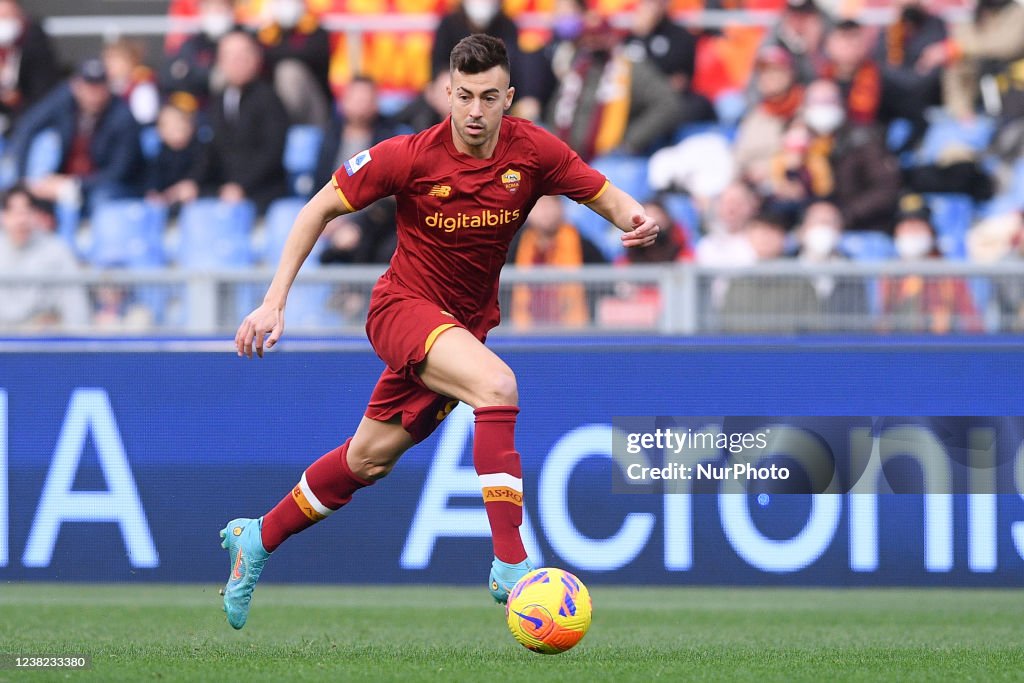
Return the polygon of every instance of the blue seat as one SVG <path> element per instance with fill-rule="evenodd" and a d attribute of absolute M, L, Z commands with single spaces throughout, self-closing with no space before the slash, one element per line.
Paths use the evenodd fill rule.
<path fill-rule="evenodd" d="M 92 213 L 92 228 L 93 240 L 87 256 L 90 263 L 98 267 L 152 267 L 164 264 L 163 236 L 167 220 L 167 207 L 161 204 L 139 200 L 115 200 L 97 204 Z"/>
<path fill-rule="evenodd" d="M 889 260 L 896 256 L 892 238 L 888 234 L 881 232 L 866 231 L 845 233 L 842 238 L 840 247 L 852 260 L 865 262 Z"/>
<path fill-rule="evenodd" d="M 61 139 L 59 133 L 53 129 L 48 129 L 40 132 L 33 138 L 29 145 L 24 176 L 30 180 L 38 179 L 56 173 L 59 169 L 63 153 Z"/>
<path fill-rule="evenodd" d="M 159 154 L 161 144 L 161 140 L 156 126 L 144 126 L 140 132 L 140 145 L 143 155 L 146 160 L 155 160 Z"/>
<path fill-rule="evenodd" d="M 631 156 L 610 155 L 596 158 L 591 165 L 606 176 L 613 184 L 641 201 L 645 200 L 651 192 L 648 182 L 648 157 L 642 156 Z"/>
<path fill-rule="evenodd" d="M 732 126 L 736 125 L 747 111 L 749 104 L 744 90 L 729 90 L 721 93 L 716 97 L 713 103 L 716 114 L 721 123 L 728 126 Z"/>
<path fill-rule="evenodd" d="M 932 213 L 932 222 L 937 234 L 939 250 L 948 258 L 959 259 L 966 259 L 966 236 L 971 226 L 974 214 L 974 202 L 968 195 L 958 194 L 944 194 L 934 193 L 924 195 Z"/>
<path fill-rule="evenodd" d="M 293 125 L 288 129 L 284 151 L 283 164 L 289 178 L 289 184 L 292 192 L 299 196 L 309 196 L 315 189 L 313 176 L 316 169 L 323 137 L 323 132 L 319 127 L 311 125 Z"/>
<path fill-rule="evenodd" d="M 253 259 L 250 238 L 255 219 L 255 208 L 250 202 L 227 203 L 214 199 L 201 199 L 184 206 L 179 219 L 180 239 L 177 260 L 180 266 L 187 269 L 211 269 L 251 266 Z"/>
<path fill-rule="evenodd" d="M 82 255 L 77 244 L 76 237 L 80 223 L 81 215 L 81 208 L 76 204 L 70 204 L 62 202 L 55 203 L 56 230 L 59 236 L 64 239 L 76 254 Z"/>
<path fill-rule="evenodd" d="M 286 241 L 296 217 L 306 201 L 301 198 L 285 198 L 274 201 L 267 210 L 265 221 L 266 238 L 262 255 L 262 261 L 268 265 L 277 265 Z M 323 248 L 323 240 L 318 240 L 304 266 L 316 267 L 319 263 L 319 255 Z"/>
<path fill-rule="evenodd" d="M 935 163 L 946 150 L 952 147 L 964 147 L 980 152 L 987 147 L 995 128 L 993 120 L 985 117 L 978 117 L 969 124 L 962 123 L 951 117 L 940 115 L 933 119 L 929 125 L 917 155 L 917 163 L 926 164 Z"/>

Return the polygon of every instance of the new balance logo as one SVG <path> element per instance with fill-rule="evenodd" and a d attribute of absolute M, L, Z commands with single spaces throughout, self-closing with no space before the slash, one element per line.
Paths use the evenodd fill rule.
<path fill-rule="evenodd" d="M 451 186 L 447 185 L 434 185 L 427 195 L 442 198 L 448 198 L 451 193 Z"/>

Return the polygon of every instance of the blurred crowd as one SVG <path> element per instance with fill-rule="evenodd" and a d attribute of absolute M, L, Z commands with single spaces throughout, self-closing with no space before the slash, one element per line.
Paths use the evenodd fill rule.
<path fill-rule="evenodd" d="M 826 11 L 813 0 L 788 0 L 753 52 L 744 88 L 728 88 L 699 66 L 722 37 L 715 31 L 681 25 L 670 16 L 667 0 L 638 0 L 625 25 L 595 11 L 585 0 L 554 0 L 548 23 L 550 37 L 535 50 L 522 47 L 519 28 L 497 0 L 464 0 L 438 19 L 431 56 L 431 79 L 420 93 L 382 93 L 372 77 L 356 75 L 338 90 L 329 79 L 332 37 L 304 0 L 266 0 L 260 15 L 242 22 L 233 0 L 198 0 L 197 30 L 161 55 L 147 55 L 143 42 L 121 37 L 105 43 L 101 53 L 62 72 L 59 49 L 23 0 L 0 0 L 0 126 L 4 196 L 0 221 L 0 274 L 42 274 L 131 264 L 92 261 L 81 245 L 82 230 L 111 201 L 143 200 L 174 216 L 200 200 L 252 205 L 256 216 L 270 215 L 276 203 L 313 194 L 346 159 L 390 136 L 423 130 L 447 116 L 448 54 L 458 39 L 478 31 L 501 37 L 509 45 L 517 94 L 512 113 L 547 127 L 662 217 L 663 235 L 651 249 L 621 254 L 603 226 L 558 199 L 540 201 L 508 254 L 518 268 L 690 261 L 703 265 L 739 268 L 782 259 L 815 264 L 854 259 L 1017 261 L 1024 259 L 1024 4 L 1013 0 L 978 0 L 965 20 L 951 25 L 919 0 L 895 0 L 891 22 L 877 27 Z M 585 325 L 595 318 L 636 324 L 657 313 L 660 302 L 641 288 L 595 306 L 581 286 L 516 287 L 508 316 L 516 327 Z M 981 313 L 965 282 L 952 278 L 892 278 L 879 284 L 881 310 L 913 312 L 914 328 L 936 332 L 981 330 Z M 795 310 L 857 315 L 869 309 L 864 288 L 818 277 L 767 295 L 760 281 L 721 283 L 708 294 L 722 312 L 765 314 L 765 301 L 788 301 L 779 313 Z M 0 328 L 104 321 L 116 293 L 5 285 L 0 299 Z M 394 245 L 394 206 L 385 202 L 329 224 L 315 258 L 325 265 L 387 262 Z M 997 293 L 1006 313 L 1024 321 L 1024 293 L 1007 286 Z"/>

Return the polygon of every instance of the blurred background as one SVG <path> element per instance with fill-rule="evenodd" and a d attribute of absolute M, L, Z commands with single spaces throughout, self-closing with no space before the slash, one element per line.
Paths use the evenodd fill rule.
<path fill-rule="evenodd" d="M 466 34 L 483 31 L 507 40 L 517 94 L 512 111 L 553 131 L 659 218 L 663 236 L 648 250 L 623 252 L 615 229 L 590 211 L 563 198 L 542 198 L 510 249 L 500 291 L 503 322 L 491 337 L 524 386 L 521 430 L 531 554 L 599 581 L 863 583 L 1017 585 L 1024 544 L 1013 465 L 1023 436 L 1016 421 L 1000 433 L 998 495 L 846 497 L 767 496 L 738 507 L 723 495 L 610 495 L 613 415 L 1002 416 L 1019 414 L 1019 378 L 1024 370 L 1024 6 L 1015 0 L 887 1 L 445 0 L 0 0 L 0 575 L 7 578 L 219 580 L 223 560 L 214 534 L 225 519 L 268 509 L 311 460 L 353 431 L 381 366 L 362 335 L 369 293 L 395 247 L 394 205 L 388 199 L 329 224 L 291 292 L 283 351 L 258 365 L 233 359 L 229 339 L 241 318 L 261 300 L 296 213 L 343 161 L 389 136 L 422 130 L 445 119 L 448 51 Z M 289 580 L 478 581 L 476 566 L 461 559 L 488 555 L 487 529 L 469 453 L 471 418 L 461 407 L 391 477 L 319 534 L 348 549 L 323 575 L 309 577 L 299 550 L 282 557 L 276 578 Z M 903 454 L 922 467 L 954 455 L 936 446 Z M 954 443 L 972 443 L 969 424 L 956 427 Z M 380 538 L 354 538 L 352 528 L 379 528 Z M 290 542 L 312 553 L 315 541 L 302 536 Z"/>

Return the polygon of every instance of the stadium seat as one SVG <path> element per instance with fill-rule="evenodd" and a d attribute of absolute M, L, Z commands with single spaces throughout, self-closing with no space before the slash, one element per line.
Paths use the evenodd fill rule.
<path fill-rule="evenodd" d="M 969 196 L 960 194 L 926 194 L 925 198 L 932 212 L 932 223 L 937 233 L 939 250 L 947 257 L 954 259 L 966 259 L 966 236 L 971 225 L 974 213 L 974 205 L 972 200 Z"/>
<path fill-rule="evenodd" d="M 731 90 L 720 93 L 713 102 L 715 111 L 720 122 L 727 126 L 735 126 L 747 111 L 749 105 L 745 92 L 741 90 Z"/>
<path fill-rule="evenodd" d="M 161 140 L 156 126 L 146 126 L 141 129 L 140 134 L 140 145 L 143 155 L 146 160 L 154 160 L 158 156 L 161 145 Z"/>
<path fill-rule="evenodd" d="M 189 269 L 212 269 L 250 266 L 253 261 L 250 238 L 255 218 L 255 209 L 250 202 L 228 203 L 213 199 L 201 199 L 184 206 L 179 219 L 180 239 L 177 260 L 181 267 Z"/>
<path fill-rule="evenodd" d="M 648 159 L 644 157 L 610 155 L 594 160 L 592 164 L 595 169 L 601 172 L 615 185 L 641 201 L 647 199 L 650 194 L 647 178 Z M 602 217 L 583 205 L 569 201 L 566 205 L 566 218 L 577 227 L 579 231 L 599 248 L 608 260 L 615 260 L 622 252 L 623 248 L 619 239 L 619 231 L 613 227 Z"/>
<path fill-rule="evenodd" d="M 62 155 L 62 146 L 59 133 L 53 129 L 48 129 L 42 131 L 35 136 L 30 143 L 26 160 L 25 177 L 30 180 L 38 179 L 52 174 L 58 171 Z"/>
<path fill-rule="evenodd" d="M 994 122 L 986 117 L 979 117 L 969 124 L 961 122 L 947 115 L 939 114 L 932 119 L 917 154 L 917 163 L 922 164 L 936 163 L 947 150 L 958 147 L 964 147 L 977 152 L 986 148 L 994 131 Z"/>
<path fill-rule="evenodd" d="M 285 198 L 276 201 L 271 204 L 267 211 L 265 222 L 265 240 L 263 249 L 261 253 L 262 261 L 268 265 L 276 265 L 280 258 L 284 245 L 295 219 L 305 202 L 303 198 Z M 316 267 L 319 263 L 319 255 L 323 248 L 323 240 L 318 240 L 304 266 Z"/>
<path fill-rule="evenodd" d="M 162 265 L 164 260 L 162 239 L 167 219 L 167 209 L 165 205 L 139 200 L 115 200 L 102 203 L 95 207 L 92 214 L 92 243 L 87 256 L 90 263 L 98 267 L 149 267 Z"/>
<path fill-rule="evenodd" d="M 81 208 L 76 204 L 72 204 L 61 202 L 55 203 L 55 214 L 57 226 L 57 234 L 66 241 L 75 253 L 81 255 L 81 251 L 77 242 L 77 235 L 81 217 Z"/>
<path fill-rule="evenodd" d="M 844 234 L 841 243 L 841 250 L 855 261 L 867 262 L 888 260 L 894 257 L 895 253 L 892 239 L 888 234 L 881 232 L 866 231 L 864 232 L 851 232 Z"/>
<path fill-rule="evenodd" d="M 314 191 L 314 180 L 313 176 L 317 166 L 323 135 L 322 131 L 319 127 L 311 125 L 294 125 L 289 128 L 286 139 L 283 162 L 285 169 L 288 174 L 290 190 L 297 196 L 308 196 Z"/>

